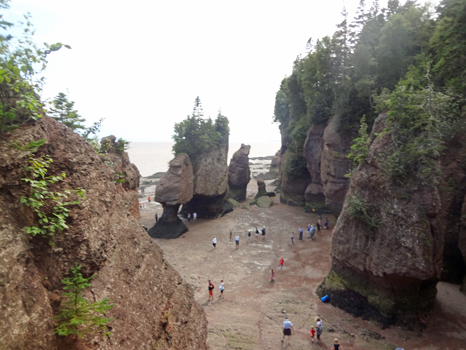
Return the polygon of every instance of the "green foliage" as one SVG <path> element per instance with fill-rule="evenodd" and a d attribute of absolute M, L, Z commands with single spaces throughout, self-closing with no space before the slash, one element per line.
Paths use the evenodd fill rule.
<path fill-rule="evenodd" d="M 78 188 L 71 190 L 63 190 L 63 192 L 51 191 L 50 186 L 62 181 L 66 176 L 65 172 L 56 176 L 47 176 L 48 169 L 53 161 L 49 156 L 45 156 L 38 159 L 30 157 L 29 161 L 30 165 L 24 169 L 31 173 L 31 177 L 21 179 L 32 186 L 30 196 L 21 196 L 21 202 L 33 209 L 38 219 L 39 226 L 25 227 L 27 233 L 33 236 L 40 235 L 51 239 L 53 235 L 68 228 L 66 220 L 69 215 L 69 206 L 79 204 L 79 201 L 67 201 L 68 197 L 73 193 L 84 199 L 85 190 Z M 53 240 L 49 242 L 53 245 Z"/>
<path fill-rule="evenodd" d="M 125 181 L 125 173 L 121 173 L 122 172 L 118 173 L 115 173 L 114 176 L 113 181 L 118 184 L 119 183 L 124 183 Z"/>
<path fill-rule="evenodd" d="M 32 39 L 34 32 L 32 24 L 29 15 L 24 15 L 25 23 L 21 23 L 23 32 L 21 37 L 17 38 L 8 33 L 0 35 L 0 138 L 4 132 L 12 131 L 23 124 L 40 118 L 44 111 L 43 106 L 38 97 L 42 89 L 45 79 L 41 73 L 46 68 L 47 62 L 47 57 L 52 51 L 57 51 L 63 47 L 71 48 L 67 45 L 59 43 L 50 45 L 46 44 L 42 47 L 37 46 Z M 13 24 L 4 20 L 3 14 L 0 14 L 0 28 L 7 30 L 11 28 Z M 1 0 L 0 9 L 8 9 L 8 1 Z"/>
<path fill-rule="evenodd" d="M 90 144 L 91 143 L 96 151 L 98 153 L 102 155 L 108 154 L 112 149 L 116 151 L 116 153 L 121 154 L 126 150 L 130 148 L 129 147 L 130 141 L 125 140 L 121 138 L 116 140 L 114 143 L 111 139 L 107 137 L 108 138 L 103 138 L 100 142 L 96 139 L 91 140 Z"/>
<path fill-rule="evenodd" d="M 438 10 L 440 16 L 431 40 L 432 48 L 434 52 L 434 72 L 441 85 L 443 84 L 464 96 L 466 95 L 466 69 L 465 65 L 466 57 L 466 2 L 463 0 L 445 0 L 440 3 Z"/>
<path fill-rule="evenodd" d="M 386 132 L 390 134 L 395 147 L 393 153 L 385 155 L 383 163 L 388 174 L 396 181 L 403 182 L 410 178 L 424 185 L 435 186 L 438 182 L 438 178 L 441 172 L 439 158 L 445 147 L 445 141 L 450 139 L 464 129 L 464 114 L 456 103 L 454 98 L 436 90 L 430 80 L 429 71 L 423 77 L 419 69 L 413 68 L 407 75 L 406 79 L 400 82 L 397 87 L 383 104 L 389 109 Z"/>
<path fill-rule="evenodd" d="M 197 97 L 195 103 L 193 114 L 179 123 L 175 123 L 173 138 L 174 142 L 173 151 L 176 156 L 182 153 L 188 154 L 191 158 L 211 150 L 228 141 L 229 131 L 229 125 L 227 117 L 223 116 L 220 111 L 214 123 L 210 118 L 206 119 L 202 119 L 202 110 L 199 97 Z"/>
<path fill-rule="evenodd" d="M 354 194 L 347 197 L 346 201 L 347 205 L 346 212 L 347 214 L 360 222 L 364 229 L 365 234 L 371 236 L 374 229 L 378 227 L 379 221 L 376 217 L 372 216 L 369 212 L 376 210 L 375 206 L 361 196 L 358 192 L 354 192 Z"/>
<path fill-rule="evenodd" d="M 365 116 L 362 117 L 359 132 L 359 137 L 353 140 L 353 145 L 351 146 L 351 150 L 347 157 L 351 160 L 352 165 L 353 169 L 357 166 L 360 162 L 364 162 L 368 160 L 367 159 L 369 148 L 369 136 L 367 132 L 367 125 L 365 122 Z M 350 173 L 344 176 L 351 176 L 353 170 Z"/>
<path fill-rule="evenodd" d="M 61 282 L 65 285 L 63 289 L 67 291 L 62 294 L 68 299 L 62 305 L 59 311 L 59 315 L 55 317 L 57 321 L 55 333 L 61 336 L 75 335 L 76 338 L 81 337 L 85 337 L 90 333 L 101 332 L 106 336 L 112 335 L 107 329 L 107 325 L 113 319 L 103 317 L 107 311 L 111 309 L 114 305 L 109 303 L 108 297 L 101 301 L 93 303 L 83 298 L 82 291 L 91 286 L 90 281 L 97 275 L 95 274 L 85 279 L 80 272 L 81 266 L 76 263 L 71 269 L 73 276 L 64 278 Z"/>
<path fill-rule="evenodd" d="M 40 139 L 42 140 L 35 141 L 31 141 L 28 143 L 24 145 L 19 145 L 19 144 L 15 142 L 11 144 L 11 146 L 19 150 L 26 152 L 35 152 L 38 148 L 44 144 L 46 140 L 44 139 Z"/>
<path fill-rule="evenodd" d="M 74 102 L 68 100 L 68 96 L 65 94 L 60 92 L 54 99 L 53 101 L 49 102 L 50 106 L 48 110 L 48 115 L 58 121 L 62 123 L 86 139 L 93 145 L 93 141 L 92 137 L 96 135 L 100 130 L 104 118 L 102 118 L 91 126 L 87 127 L 84 125 L 85 119 L 79 115 L 77 110 L 74 110 Z"/>

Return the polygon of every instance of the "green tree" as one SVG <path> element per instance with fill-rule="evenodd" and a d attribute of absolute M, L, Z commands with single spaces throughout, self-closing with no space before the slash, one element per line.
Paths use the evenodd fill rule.
<path fill-rule="evenodd" d="M 59 50 L 64 46 L 70 48 L 69 46 L 58 43 L 50 45 L 46 44 L 42 47 L 37 46 L 32 39 L 34 32 L 32 24 L 29 15 L 24 15 L 25 21 L 22 28 L 22 35 L 19 37 L 13 37 L 8 31 L 13 25 L 4 19 L 3 14 L 0 14 L 0 28 L 7 32 L 0 35 L 0 138 L 4 132 L 13 130 L 21 125 L 41 117 L 44 111 L 43 105 L 39 98 L 40 93 L 45 80 L 44 76 L 41 74 L 47 65 L 47 57 L 51 52 Z M 8 1 L 4 0 L 0 0 L 0 10 L 4 10 L 9 8 Z"/>
<path fill-rule="evenodd" d="M 107 324 L 113 319 L 103 317 L 107 311 L 111 309 L 114 305 L 109 303 L 109 299 L 106 298 L 101 301 L 93 303 L 83 297 L 82 293 L 84 289 L 91 287 L 90 280 L 97 276 L 95 274 L 85 279 L 80 272 L 81 266 L 75 263 L 75 267 L 71 268 L 72 273 L 72 277 L 66 277 L 61 282 L 65 285 L 63 288 L 66 292 L 63 293 L 67 300 L 62 305 L 59 311 L 59 315 L 55 317 L 57 321 L 55 333 L 61 336 L 65 336 L 74 335 L 76 340 L 79 337 L 85 337 L 88 333 L 101 332 L 106 336 L 112 335 L 107 328 Z"/>
<path fill-rule="evenodd" d="M 219 113 L 214 123 L 210 118 L 206 119 L 202 118 L 203 113 L 199 97 L 196 97 L 195 104 L 192 115 L 179 123 L 175 123 L 173 138 L 174 142 L 173 151 L 175 155 L 182 153 L 186 153 L 191 157 L 195 157 L 201 154 L 209 151 L 223 143 L 228 142 L 229 128 L 228 118 Z"/>
<path fill-rule="evenodd" d="M 50 107 L 48 111 L 48 115 L 58 121 L 62 123 L 74 131 L 78 133 L 82 132 L 86 128 L 83 124 L 85 121 L 85 119 L 79 115 L 77 110 L 74 110 L 74 102 L 68 100 L 68 96 L 61 92 L 50 102 Z"/>

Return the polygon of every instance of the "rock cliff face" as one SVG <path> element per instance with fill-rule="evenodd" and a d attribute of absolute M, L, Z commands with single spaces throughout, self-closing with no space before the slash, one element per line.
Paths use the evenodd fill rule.
<path fill-rule="evenodd" d="M 169 162 L 169 169 L 162 177 L 157 187 L 154 199 L 162 204 L 163 208 L 163 213 L 161 217 L 149 231 L 150 236 L 156 238 L 176 238 L 188 231 L 187 227 L 178 216 L 178 210 L 181 204 L 187 203 L 193 196 L 193 182 L 194 178 L 192 165 L 188 155 L 182 153 Z"/>
<path fill-rule="evenodd" d="M 280 199 L 281 203 L 282 203 L 294 206 L 305 206 L 305 191 L 311 181 L 311 177 L 307 170 L 305 170 L 305 173 L 299 174 L 292 172 L 292 174 L 287 174 L 286 166 L 290 159 L 296 157 L 289 149 L 282 155 L 282 159 L 280 163 L 280 177 L 281 181 L 280 184 L 281 188 Z"/>
<path fill-rule="evenodd" d="M 194 194 L 192 199 L 182 207 L 181 213 L 185 216 L 189 213 L 197 212 L 199 218 L 214 218 L 225 214 L 233 209 L 228 200 L 228 167 L 227 163 L 228 145 L 228 137 L 222 143 L 209 152 L 201 154 L 191 158 L 194 174 Z"/>
<path fill-rule="evenodd" d="M 303 150 L 303 156 L 307 162 L 307 168 L 311 176 L 311 182 L 307 187 L 305 191 L 305 200 L 314 208 L 319 208 L 317 209 L 325 208 L 325 197 L 323 192 L 323 188 L 321 176 L 321 162 L 323 146 L 323 138 L 325 126 L 321 125 L 314 125 L 309 129 Z"/>
<path fill-rule="evenodd" d="M 242 144 L 239 150 L 235 152 L 230 162 L 228 171 L 228 175 L 229 197 L 237 201 L 244 201 L 246 198 L 247 190 L 247 186 L 250 180 L 251 173 L 249 167 L 249 158 L 250 146 Z"/>
<path fill-rule="evenodd" d="M 206 349 L 207 323 L 204 312 L 194 301 L 192 289 L 164 259 L 162 252 L 141 227 L 132 209 L 137 201 L 137 193 L 131 190 L 135 184 L 129 181 L 127 187 L 114 181 L 116 170 L 107 165 L 104 158 L 96 154 L 90 145 L 69 129 L 50 118 L 44 117 L 32 125 L 23 125 L 19 130 L 6 136 L 5 142 L 0 143 L 0 233 L 0 295 L 3 307 L 0 316 L 0 343 L 4 349 L 117 349 Z M 50 155 L 54 161 L 49 171 L 53 175 L 65 171 L 67 176 L 64 182 L 55 185 L 55 190 L 80 187 L 86 190 L 86 199 L 72 208 L 68 222 L 69 230 L 54 235 L 55 246 L 49 246 L 48 240 L 37 236 L 32 238 L 25 232 L 24 227 L 38 225 L 31 209 L 20 203 L 20 197 L 29 194 L 29 187 L 22 179 L 27 175 L 24 168 L 28 163 L 28 154 L 10 146 L 14 142 L 21 144 L 40 139 L 47 139 L 46 144 L 38 149 L 34 156 Z M 85 290 L 85 296 L 92 300 L 110 299 L 116 305 L 106 314 L 113 319 L 108 328 L 113 333 L 108 340 L 97 336 L 84 341 L 68 343 L 53 335 L 54 325 L 53 317 L 58 311 L 63 290 L 62 279 L 70 274 L 70 269 L 76 262 L 81 265 L 84 276 L 99 274 L 92 282 L 92 287 Z"/>
<path fill-rule="evenodd" d="M 331 303 L 356 315 L 372 318 L 383 324 L 391 324 L 396 323 L 411 327 L 422 324 L 433 307 L 436 294 L 436 285 L 441 273 L 444 238 L 440 222 L 441 202 L 438 189 L 429 187 L 410 181 L 395 184 L 384 174 L 383 165 L 379 162 L 383 153 L 391 154 L 394 146 L 389 133 L 377 138 L 374 133 L 380 133 L 385 127 L 386 114 L 382 114 L 375 122 L 371 136 L 368 163 L 359 165 L 353 174 L 342 212 L 335 227 L 332 240 L 332 269 L 316 292 L 321 296 L 329 294 Z"/>

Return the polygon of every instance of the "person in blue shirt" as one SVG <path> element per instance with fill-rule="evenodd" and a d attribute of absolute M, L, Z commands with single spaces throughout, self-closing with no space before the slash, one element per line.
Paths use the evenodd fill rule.
<path fill-rule="evenodd" d="M 291 336 L 291 329 L 293 326 L 291 322 L 289 321 L 287 317 L 286 317 L 284 322 L 283 325 L 283 337 L 282 342 L 284 342 L 285 336 Z"/>
<path fill-rule="evenodd" d="M 303 231 L 304 231 L 302 227 L 300 228 L 299 229 L 299 240 L 302 240 L 303 238 Z"/>

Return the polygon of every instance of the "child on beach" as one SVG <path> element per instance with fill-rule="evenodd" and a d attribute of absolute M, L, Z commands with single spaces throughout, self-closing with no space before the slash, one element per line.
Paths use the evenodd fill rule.
<path fill-rule="evenodd" d="M 279 266 L 281 269 L 282 270 L 284 262 L 284 258 L 282 256 L 279 261 Z"/>
<path fill-rule="evenodd" d="M 310 330 L 311 340 L 311 342 L 314 342 L 314 339 L 316 331 L 315 330 L 313 326 L 312 326 Z"/>
<path fill-rule="evenodd" d="M 274 282 L 274 272 L 272 268 L 270 274 L 271 272 L 270 280 L 271 278 L 271 282 Z"/>
<path fill-rule="evenodd" d="M 223 298 L 224 300 L 224 283 L 222 279 L 221 282 L 219 286 L 220 292 L 219 298 Z"/>
<path fill-rule="evenodd" d="M 334 339 L 334 346 L 330 349 L 333 350 L 343 350 L 343 349 L 340 344 L 339 345 L 338 339 Z"/>
<path fill-rule="evenodd" d="M 239 247 L 239 235 L 238 235 L 236 236 L 235 237 L 235 241 L 236 249 L 240 248 Z"/>
<path fill-rule="evenodd" d="M 210 280 L 207 282 L 209 283 L 208 287 L 209 293 L 209 299 L 207 300 L 213 300 L 213 291 L 214 287 L 213 282 L 212 284 Z"/>

